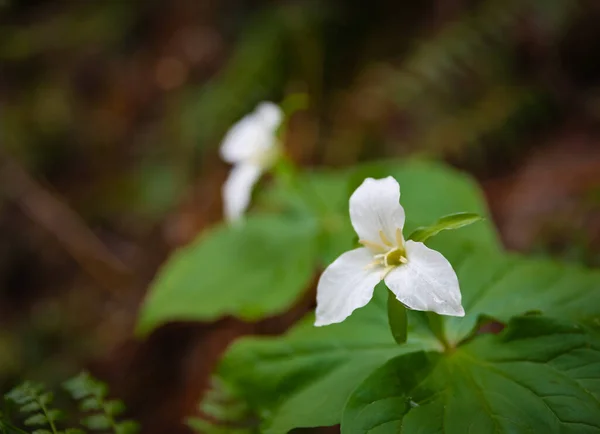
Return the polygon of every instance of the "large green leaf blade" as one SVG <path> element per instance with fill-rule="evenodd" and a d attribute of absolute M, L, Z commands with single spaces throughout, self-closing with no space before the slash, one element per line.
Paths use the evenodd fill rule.
<path fill-rule="evenodd" d="M 424 359 L 416 354 L 403 355 L 391 360 L 368 377 L 352 394 L 345 409 L 342 428 L 343 434 L 395 434 L 399 432 L 427 434 L 440 432 L 451 433 L 535 433 L 600 433 L 600 384 L 598 370 L 600 366 L 600 337 L 577 324 L 559 322 L 539 316 L 516 318 L 502 334 L 481 336 L 452 353 Z"/>
<path fill-rule="evenodd" d="M 348 205 L 350 194 L 368 177 L 380 178 L 392 176 L 400 183 L 401 195 L 400 201 L 406 212 L 405 236 L 419 227 L 429 225 L 441 217 L 458 213 L 469 213 L 484 217 L 489 216 L 486 202 L 476 182 L 469 176 L 440 163 L 429 161 L 409 160 L 407 161 L 388 161 L 369 163 L 350 170 L 326 171 L 317 171 L 304 173 L 299 184 L 304 187 L 304 193 L 314 196 L 316 202 L 321 204 L 320 211 L 325 221 L 325 231 L 320 240 L 320 252 L 326 266 L 342 253 L 355 247 L 358 240 L 350 222 Z M 492 250 L 501 250 L 499 240 L 491 219 L 487 218 L 481 222 L 451 233 L 440 233 L 428 244 L 446 255 L 452 253 L 456 247 L 468 243 Z M 259 196 L 259 207 L 267 209 L 290 209 L 303 215 L 312 213 L 305 202 L 297 195 L 292 194 L 279 185 L 275 185 Z"/>
<path fill-rule="evenodd" d="M 567 319 L 594 327 L 600 327 L 600 271 L 588 269 L 579 266 L 563 264 L 552 260 L 529 258 L 518 255 L 501 254 L 477 250 L 467 250 L 450 259 L 459 279 L 462 296 L 462 303 L 466 313 L 465 318 L 445 317 L 447 338 L 455 343 L 471 334 L 480 316 L 488 316 L 506 323 L 511 317 L 530 312 L 539 312 L 551 317 Z"/>
<path fill-rule="evenodd" d="M 470 213 L 485 217 L 489 216 L 487 205 L 482 192 L 476 181 L 467 174 L 437 162 L 418 160 L 409 160 L 405 162 L 391 161 L 369 164 L 361 167 L 352 175 L 354 188 L 366 177 L 375 177 L 392 176 L 399 182 L 401 193 L 400 202 L 405 209 L 406 219 L 404 230 L 405 237 L 421 226 L 426 226 L 444 216 L 459 213 Z M 491 250 L 502 250 L 495 227 L 490 218 L 485 220 L 457 231 L 446 231 L 437 235 L 431 242 L 432 247 L 440 250 L 445 254 L 455 246 L 470 243 Z"/>
<path fill-rule="evenodd" d="M 393 359 L 381 368 L 374 371 L 352 394 L 347 403 L 343 413 L 342 426 L 345 433 L 353 433 L 400 432 L 402 425 L 402 419 L 411 409 L 414 404 L 412 398 L 407 392 L 411 391 L 431 373 L 436 361 L 439 357 L 439 353 L 414 352 Z"/>
<path fill-rule="evenodd" d="M 316 230 L 313 221 L 306 219 L 301 221 L 282 217 L 266 216 L 253 216 L 238 225 L 219 226 L 202 235 L 193 243 L 173 255 L 156 277 L 141 313 L 138 326 L 139 333 L 146 333 L 164 322 L 178 320 L 211 321 L 225 315 L 235 315 L 250 321 L 285 311 L 307 286 L 314 272 Z"/>
<path fill-rule="evenodd" d="M 262 432 L 269 434 L 283 434 L 294 428 L 335 425 L 339 423 L 344 405 L 352 390 L 370 373 L 394 356 L 424 349 L 441 349 L 440 344 L 427 332 L 416 313 L 409 316 L 409 338 L 407 344 L 399 345 L 394 342 L 387 323 L 386 306 L 387 295 L 384 287 L 379 286 L 374 299 L 368 306 L 355 312 L 351 317 L 341 324 L 318 328 L 314 327 L 312 316 L 299 324 L 284 337 L 276 338 L 248 338 L 236 341 L 219 366 L 220 376 L 237 388 L 260 414 L 265 422 Z"/>

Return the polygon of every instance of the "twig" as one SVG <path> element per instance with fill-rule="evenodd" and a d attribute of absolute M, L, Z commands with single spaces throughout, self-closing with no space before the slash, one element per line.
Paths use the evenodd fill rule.
<path fill-rule="evenodd" d="M 52 234 L 87 272 L 110 289 L 116 289 L 115 280 L 121 281 L 132 276 L 131 270 L 106 247 L 78 215 L 58 195 L 47 190 L 31 176 L 27 172 L 18 162 L 4 153 L 0 152 L 0 190 L 12 200 L 36 223 Z"/>

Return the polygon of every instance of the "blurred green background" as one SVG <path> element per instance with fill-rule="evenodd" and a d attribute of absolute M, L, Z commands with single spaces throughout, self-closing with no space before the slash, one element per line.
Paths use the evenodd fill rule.
<path fill-rule="evenodd" d="M 426 0 L 422 1 L 296 0 L 283 1 L 135 0 L 78 1 L 1 0 L 0 5 L 0 384 L 2 392 L 22 379 L 42 380 L 52 387 L 85 367 L 110 384 L 113 394 L 125 399 L 131 416 L 142 422 L 144 433 L 187 433 L 180 421 L 196 412 L 196 404 L 207 386 L 210 371 L 229 341 L 244 333 L 279 333 L 310 308 L 310 299 L 283 316 L 249 325 L 228 318 L 214 324 L 175 324 L 163 328 L 142 343 L 131 336 L 141 300 L 158 267 L 172 251 L 221 218 L 220 187 L 229 168 L 217 158 L 217 146 L 229 126 L 264 100 L 280 101 L 287 93 L 302 92 L 310 96 L 310 108 L 293 117 L 285 144 L 297 163 L 304 166 L 345 166 L 368 159 L 416 155 L 438 158 L 475 175 L 481 182 L 506 247 L 595 266 L 600 264 L 600 56 L 600 4 L 593 0 Z"/>

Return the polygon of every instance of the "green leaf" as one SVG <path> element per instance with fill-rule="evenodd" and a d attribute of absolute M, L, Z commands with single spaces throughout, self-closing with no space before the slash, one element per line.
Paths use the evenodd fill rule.
<path fill-rule="evenodd" d="M 354 183 L 356 188 L 367 177 L 393 176 L 399 183 L 401 192 L 400 202 L 405 210 L 406 220 L 403 232 L 409 234 L 419 227 L 428 225 L 442 216 L 460 213 L 470 213 L 485 217 L 489 215 L 485 199 L 477 182 L 468 175 L 437 162 L 417 160 L 409 160 L 404 162 L 394 161 L 377 162 L 359 167 L 354 174 Z M 440 245 L 448 250 L 454 245 L 473 244 L 479 247 L 497 251 L 501 249 L 496 230 L 490 219 L 485 219 L 479 224 L 467 227 L 460 231 L 441 233 L 432 241 L 432 247 L 437 250 Z M 346 215 L 348 214 L 346 201 Z"/>
<path fill-rule="evenodd" d="M 54 395 L 52 392 L 48 391 L 49 392 L 42 393 L 38 398 L 40 403 L 45 406 L 49 405 L 53 400 L 54 396 Z"/>
<path fill-rule="evenodd" d="M 27 413 L 39 410 L 41 409 L 41 407 L 39 403 L 35 401 L 33 401 L 24 405 L 20 408 L 20 412 Z"/>
<path fill-rule="evenodd" d="M 458 275 L 462 294 L 462 303 L 466 313 L 465 318 L 443 317 L 446 336 L 452 345 L 473 333 L 480 316 L 490 317 L 502 322 L 507 322 L 511 317 L 531 312 L 538 312 L 550 317 L 561 318 L 583 323 L 600 329 L 600 271 L 577 266 L 564 264 L 554 261 L 529 258 L 518 255 L 500 254 L 476 250 L 466 251 L 449 259 Z"/>
<path fill-rule="evenodd" d="M 408 326 L 407 309 L 395 296 L 388 288 L 388 320 L 392 335 L 397 344 L 404 344 L 407 339 L 407 328 Z"/>
<path fill-rule="evenodd" d="M 120 400 L 110 400 L 105 402 L 104 407 L 106 414 L 110 415 L 111 416 L 117 416 L 121 414 L 125 411 L 125 404 Z"/>
<path fill-rule="evenodd" d="M 92 378 L 90 374 L 84 371 L 73 377 L 69 379 L 63 383 L 63 387 L 69 392 L 74 399 L 79 400 L 90 395 L 95 395 L 94 391 L 97 384 L 96 380 Z"/>
<path fill-rule="evenodd" d="M 299 296 L 307 286 L 313 274 L 316 231 L 314 221 L 307 219 L 302 220 L 262 215 L 249 217 L 239 225 L 219 226 L 201 235 L 194 243 L 174 254 L 159 273 L 153 284 L 139 319 L 138 332 L 147 333 L 164 322 L 176 320 L 191 320 L 210 321 L 226 315 L 235 315 L 247 320 L 253 320 L 285 311 Z"/>
<path fill-rule="evenodd" d="M 407 238 L 418 242 L 424 242 L 431 237 L 436 235 L 444 230 L 449 230 L 458 229 L 470 225 L 483 219 L 480 215 L 473 213 L 462 212 L 458 213 L 452 214 L 439 218 L 433 225 L 418 228 L 411 233 Z"/>
<path fill-rule="evenodd" d="M 402 428 L 401 421 L 403 416 L 416 405 L 409 393 L 430 375 L 441 355 L 440 353 L 428 353 L 417 351 L 392 359 L 380 368 L 376 370 L 355 389 L 347 402 L 343 413 L 342 428 L 344 433 L 375 433 L 380 431 L 393 430 L 400 433 Z"/>
<path fill-rule="evenodd" d="M 421 316 L 415 312 L 409 312 L 409 339 L 404 345 L 397 345 L 390 334 L 386 312 L 387 290 L 384 285 L 379 285 L 370 304 L 354 313 L 343 323 L 325 327 L 315 328 L 312 316 L 300 323 L 282 338 L 250 338 L 242 339 L 233 344 L 219 367 L 219 375 L 235 386 L 249 403 L 266 420 L 262 432 L 267 434 L 286 433 L 292 428 L 334 425 L 339 423 L 344 404 L 353 389 L 371 372 L 392 357 L 422 348 L 441 349 L 439 342 L 427 331 Z"/>
<path fill-rule="evenodd" d="M 35 414 L 25 419 L 23 423 L 28 426 L 37 425 L 45 425 L 48 423 L 48 419 L 45 415 L 40 413 L 41 414 Z"/>
<path fill-rule="evenodd" d="M 86 398 L 81 401 L 80 408 L 81 411 L 86 412 L 92 410 L 97 410 L 101 409 L 101 404 L 97 397 L 93 396 L 89 396 L 91 397 Z"/>
<path fill-rule="evenodd" d="M 140 427 L 138 423 L 134 421 L 125 421 L 118 424 L 117 423 L 116 429 L 116 433 L 114 434 L 135 434 L 139 432 L 140 431 Z"/>
<path fill-rule="evenodd" d="M 82 421 L 82 424 L 90 429 L 97 430 L 105 430 L 111 428 L 111 422 L 109 418 L 104 414 L 96 414 L 85 417 Z"/>
<path fill-rule="evenodd" d="M 600 431 L 600 383 L 597 378 L 600 365 L 600 338 L 579 325 L 561 322 L 542 317 L 516 317 L 501 335 L 482 335 L 453 352 L 441 355 L 417 353 L 394 358 L 372 374 L 354 391 L 345 408 L 342 424 L 342 434 L 395 434 L 399 432 L 428 434 L 432 433 L 551 433 L 580 434 Z"/>
<path fill-rule="evenodd" d="M 55 409 L 51 409 L 47 411 L 47 416 L 48 420 L 54 422 L 63 418 L 63 413 L 61 410 Z"/>
<path fill-rule="evenodd" d="M 312 194 L 322 206 L 319 211 L 325 224 L 319 239 L 319 252 L 324 265 L 328 265 L 340 254 L 355 247 L 357 243 L 356 235 L 351 225 L 348 210 L 349 196 L 368 177 L 380 178 L 392 176 L 400 183 L 401 193 L 400 201 L 406 211 L 406 220 L 404 234 L 409 234 L 417 228 L 429 224 L 442 216 L 464 212 L 481 216 L 488 216 L 487 205 L 478 185 L 471 177 L 439 163 L 415 160 L 403 161 L 388 161 L 362 165 L 350 170 L 325 170 L 302 173 L 300 183 L 305 189 L 304 195 Z M 462 245 L 466 242 L 495 251 L 501 250 L 499 240 L 491 219 L 485 219 L 479 224 L 470 226 L 454 233 L 440 233 L 429 245 L 447 255 L 456 245 Z M 307 203 L 281 185 L 276 184 L 258 196 L 258 208 L 268 210 L 287 210 L 302 216 L 312 215 L 313 211 Z"/>

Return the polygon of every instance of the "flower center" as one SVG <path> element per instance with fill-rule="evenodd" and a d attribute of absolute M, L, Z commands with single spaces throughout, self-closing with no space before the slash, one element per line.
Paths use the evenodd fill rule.
<path fill-rule="evenodd" d="M 385 268 L 383 270 L 382 279 L 391 271 L 398 266 L 405 264 L 408 262 L 401 229 L 396 229 L 395 239 L 396 243 L 394 244 L 387 238 L 383 231 L 379 232 L 382 244 L 365 241 L 361 241 L 362 244 L 373 250 L 383 252 L 374 255 L 374 260 L 368 267 L 376 266 Z"/>
<path fill-rule="evenodd" d="M 384 260 L 384 266 L 398 266 L 407 262 L 406 253 L 403 247 L 397 247 L 385 253 Z"/>

